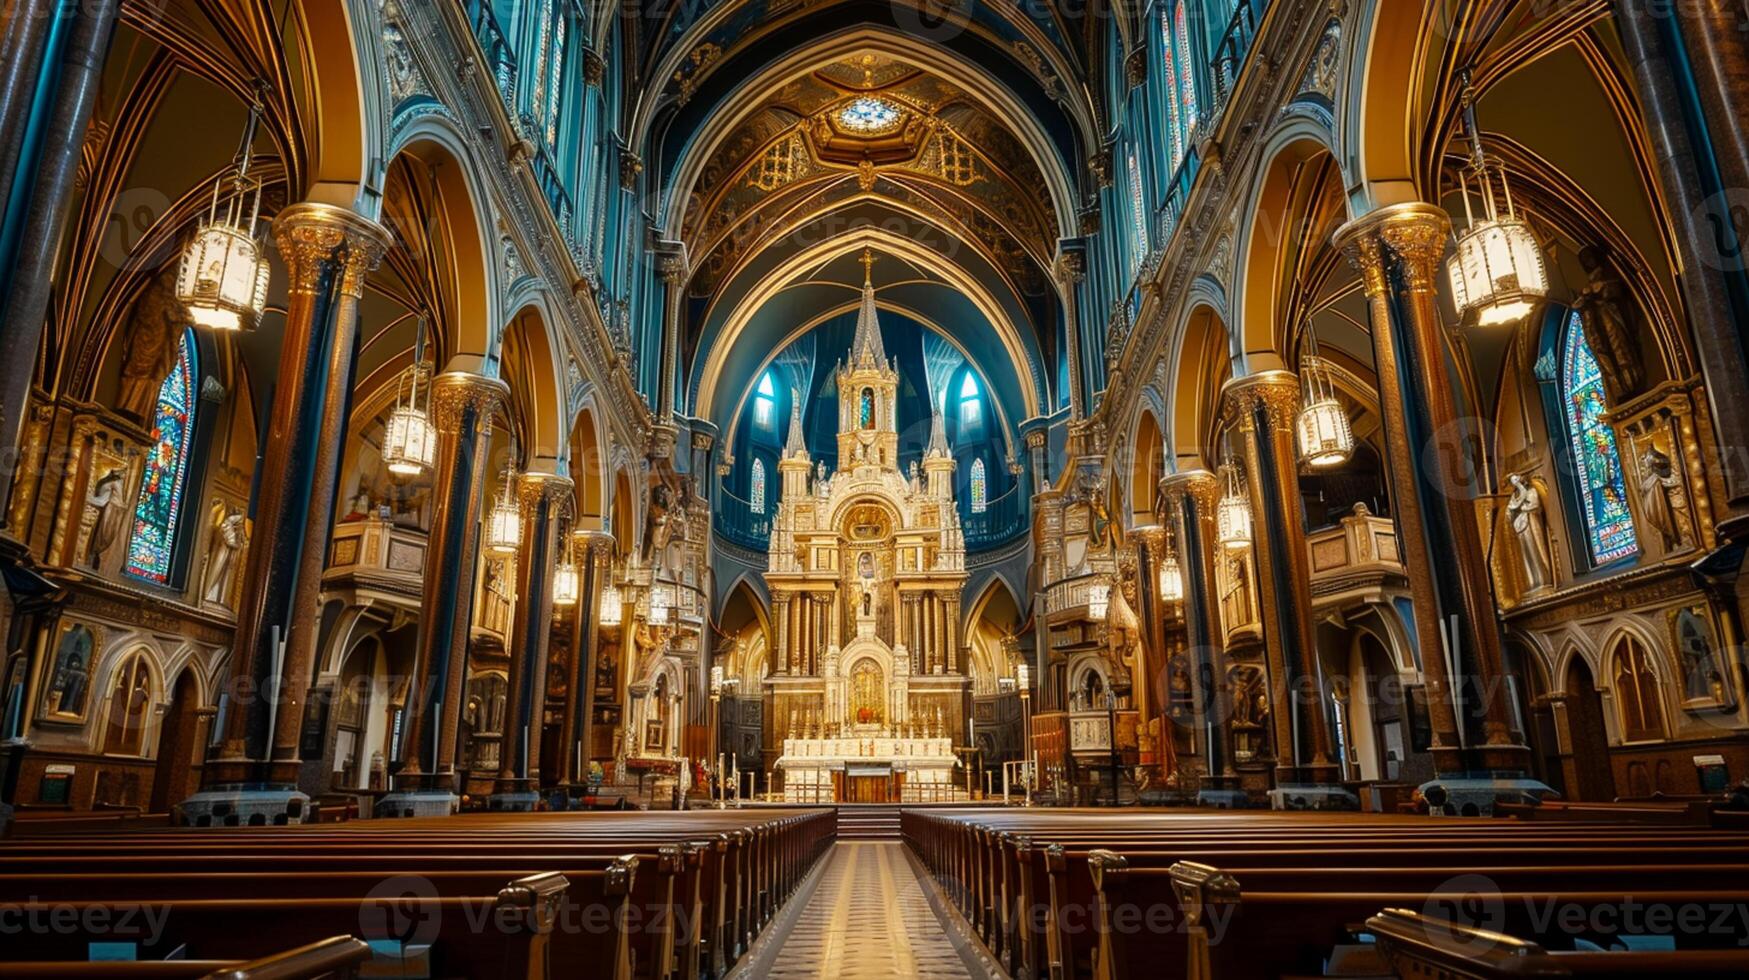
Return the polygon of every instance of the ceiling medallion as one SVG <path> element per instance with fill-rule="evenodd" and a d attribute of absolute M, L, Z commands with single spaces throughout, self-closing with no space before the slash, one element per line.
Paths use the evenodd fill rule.
<path fill-rule="evenodd" d="M 898 126 L 902 118 L 900 108 L 884 99 L 872 96 L 861 96 L 845 106 L 839 113 L 839 122 L 848 131 L 862 135 L 874 135 L 890 132 Z"/>

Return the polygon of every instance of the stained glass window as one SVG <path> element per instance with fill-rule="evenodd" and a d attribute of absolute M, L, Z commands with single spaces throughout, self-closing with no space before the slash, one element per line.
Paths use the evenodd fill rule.
<path fill-rule="evenodd" d="M 1562 377 L 1563 403 L 1574 468 L 1592 563 L 1598 566 L 1631 555 L 1638 550 L 1636 532 L 1626 498 L 1625 479 L 1614 431 L 1605 419 L 1607 406 L 1599 368 L 1589 345 L 1579 311 L 1571 312 L 1565 332 Z"/>
<path fill-rule="evenodd" d="M 1134 240 L 1136 244 L 1135 252 L 1138 262 L 1149 247 L 1145 205 L 1141 175 L 1137 156 L 1132 151 L 1127 158 L 1128 181 L 1131 200 L 1130 210 Z"/>
<path fill-rule="evenodd" d="M 162 383 L 153 416 L 152 445 L 146 458 L 124 570 L 131 575 L 162 584 L 169 583 L 189 464 L 191 434 L 195 419 L 194 380 L 196 376 L 192 329 L 185 331 L 179 343 L 176 361 Z"/>
<path fill-rule="evenodd" d="M 1165 94 L 1165 103 L 1169 150 L 1171 165 L 1174 170 L 1184 154 L 1182 130 L 1178 100 L 1178 76 L 1184 69 L 1179 63 L 1174 42 L 1170 16 L 1162 17 L 1162 88 Z"/>
<path fill-rule="evenodd" d="M 987 503 L 986 468 L 983 460 L 979 458 L 973 461 L 970 471 L 970 502 L 971 512 L 975 514 L 985 513 Z"/>
<path fill-rule="evenodd" d="M 1186 10 L 1189 0 L 1180 0 L 1175 9 L 1162 17 L 1163 87 L 1166 94 L 1171 164 L 1175 168 L 1187 154 L 1191 135 L 1198 113 L 1198 104 L 1190 34 Z"/>
<path fill-rule="evenodd" d="M 563 62 L 567 25 L 564 15 L 560 12 L 553 23 L 553 39 L 550 58 L 551 69 L 547 80 L 545 118 L 545 137 L 549 147 L 556 147 L 559 111 L 558 102 L 563 74 Z"/>
<path fill-rule="evenodd" d="M 860 428 L 871 429 L 875 427 L 875 411 L 874 407 L 875 403 L 873 392 L 871 388 L 864 388 L 861 393 L 859 404 L 859 416 L 858 423 Z"/>
<path fill-rule="evenodd" d="M 1176 63 L 1181 67 L 1176 76 L 1178 113 L 1182 138 L 1187 142 L 1198 116 L 1198 104 L 1194 72 L 1190 69 L 1193 64 L 1190 33 L 1188 28 L 1186 9 L 1190 4 L 1185 0 L 1180 0 L 1177 10 L 1174 29 L 1176 52 Z"/>
<path fill-rule="evenodd" d="M 763 377 L 759 383 L 755 400 L 755 420 L 760 426 L 769 428 L 773 424 L 774 388 L 769 373 Z"/>
<path fill-rule="evenodd" d="M 536 9 L 535 63 L 531 87 L 529 93 L 531 112 L 538 117 L 544 117 L 546 101 L 547 82 L 553 6 L 551 0 L 541 0 Z"/>
<path fill-rule="evenodd" d="M 752 462 L 750 483 L 749 500 L 752 511 L 757 514 L 764 514 L 766 510 L 766 470 L 762 459 L 756 459 Z"/>

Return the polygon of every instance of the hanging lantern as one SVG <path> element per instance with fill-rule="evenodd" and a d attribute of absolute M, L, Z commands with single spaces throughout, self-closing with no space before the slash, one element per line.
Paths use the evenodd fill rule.
<path fill-rule="evenodd" d="M 723 688 L 724 680 L 724 670 L 722 666 L 718 665 L 712 665 L 710 672 L 710 691 L 713 696 L 720 696 Z"/>
<path fill-rule="evenodd" d="M 521 513 L 516 501 L 513 484 L 514 478 L 513 469 L 506 467 L 504 485 L 490 512 L 488 519 L 486 547 L 489 551 L 501 554 L 509 554 L 517 551 L 521 542 Z"/>
<path fill-rule="evenodd" d="M 1110 594 L 1110 585 L 1105 583 L 1097 583 L 1089 586 L 1088 593 L 1087 606 L 1089 619 L 1095 622 L 1103 622 L 1107 619 Z"/>
<path fill-rule="evenodd" d="M 429 388 L 425 394 L 425 401 L 421 401 L 420 385 L 429 378 L 423 359 L 425 321 L 421 316 L 415 343 L 414 363 L 403 375 L 407 382 L 404 391 L 400 378 L 396 383 L 396 401 L 385 425 L 381 455 L 387 469 L 396 476 L 408 478 L 424 475 L 432 469 L 435 459 L 437 434 L 429 415 Z"/>
<path fill-rule="evenodd" d="M 648 622 L 653 626 L 664 626 L 669 623 L 671 606 L 673 601 L 672 587 L 665 583 L 655 582 L 651 588 L 649 597 Z"/>
<path fill-rule="evenodd" d="M 1486 158 L 1466 72 L 1464 80 L 1464 116 L 1471 146 L 1471 163 L 1461 175 L 1459 187 L 1465 209 L 1466 229 L 1457 239 L 1456 250 L 1446 266 L 1459 318 L 1474 316 L 1480 326 L 1507 325 L 1524 319 L 1548 295 L 1548 278 L 1541 246 L 1529 224 L 1517 216 L 1504 167 Z M 1472 183 L 1482 200 L 1482 216 L 1478 219 L 1472 206 Z"/>
<path fill-rule="evenodd" d="M 1184 584 L 1181 568 L 1176 554 L 1169 549 L 1162 559 L 1159 575 L 1159 588 L 1161 597 L 1164 602 L 1174 604 L 1182 601 L 1184 597 Z"/>
<path fill-rule="evenodd" d="M 258 221 L 262 191 L 261 183 L 248 178 L 248 163 L 260 112 L 259 102 L 253 106 L 237 156 L 236 173 L 230 180 L 215 180 L 209 212 L 184 250 L 179 266 L 176 290 L 178 301 L 187 307 L 190 320 L 197 326 L 224 331 L 253 329 L 266 305 L 271 268 L 253 231 Z"/>
<path fill-rule="evenodd" d="M 1252 540 L 1252 518 L 1250 502 L 1236 464 L 1229 460 L 1223 467 L 1226 479 L 1226 491 L 1217 503 L 1216 512 L 1217 538 L 1221 545 L 1228 550 L 1237 551 L 1250 547 Z"/>
<path fill-rule="evenodd" d="M 578 602 L 580 594 L 580 577 L 578 567 L 573 558 L 568 542 L 566 552 L 562 560 L 556 568 L 554 574 L 552 594 L 555 606 L 572 607 Z"/>
<path fill-rule="evenodd" d="M 1300 375 L 1302 391 L 1302 407 L 1298 419 L 1300 453 L 1307 464 L 1315 468 L 1328 468 L 1346 463 L 1352 455 L 1354 444 L 1351 426 L 1346 412 L 1336 396 L 1326 363 L 1316 353 L 1315 338 L 1310 341 L 1310 352 L 1302 360 Z"/>
<path fill-rule="evenodd" d="M 1031 672 L 1030 665 L 1026 663 L 1019 663 L 1016 668 L 1016 680 L 1021 692 L 1030 691 L 1031 681 Z"/>
<path fill-rule="evenodd" d="M 617 627 L 621 624 L 623 608 L 621 593 L 615 584 L 609 582 L 602 590 L 599 602 L 598 612 L 600 625 L 607 627 Z"/>

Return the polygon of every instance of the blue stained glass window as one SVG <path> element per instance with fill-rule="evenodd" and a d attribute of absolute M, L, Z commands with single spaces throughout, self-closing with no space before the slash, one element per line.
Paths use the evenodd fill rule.
<path fill-rule="evenodd" d="M 872 388 L 864 388 L 861 393 L 860 399 L 858 424 L 861 429 L 873 429 L 875 425 L 875 403 Z"/>
<path fill-rule="evenodd" d="M 1607 407 L 1600 371 L 1587 340 L 1580 312 L 1571 312 L 1564 338 L 1562 390 L 1563 406 L 1592 563 L 1597 566 L 1631 555 L 1638 550 L 1636 529 L 1626 499 L 1625 479 L 1615 435 L 1605 418 Z"/>
<path fill-rule="evenodd" d="M 1186 11 L 1188 0 L 1181 1 L 1162 17 L 1163 87 L 1165 92 L 1171 166 L 1175 168 L 1188 153 L 1191 131 L 1197 118 L 1198 104 L 1192 54 L 1192 47 Z"/>
<path fill-rule="evenodd" d="M 176 361 L 162 383 L 153 418 L 152 445 L 146 458 L 124 570 L 131 575 L 161 584 L 169 583 L 188 474 L 191 436 L 195 418 L 195 355 L 192 329 L 185 331 L 179 343 Z"/>
<path fill-rule="evenodd" d="M 1136 244 L 1135 253 L 1138 263 L 1142 255 L 1149 247 L 1145 204 L 1140 170 L 1137 156 L 1132 152 L 1127 157 L 1127 170 L 1131 201 L 1132 232 Z"/>
<path fill-rule="evenodd" d="M 551 69 L 547 82 L 545 117 L 545 136 L 548 147 L 556 147 L 559 110 L 558 102 L 563 77 L 564 51 L 566 40 L 567 23 L 562 12 L 557 15 L 553 28 L 553 40 L 551 54 Z"/>
<path fill-rule="evenodd" d="M 846 106 L 840 113 L 840 121 L 846 128 L 865 133 L 881 132 L 896 126 L 900 114 L 897 107 L 883 99 L 871 96 L 862 96 Z"/>
<path fill-rule="evenodd" d="M 755 420 L 758 425 L 768 428 L 774 423 L 774 388 L 770 375 L 767 374 L 761 378 L 756 390 L 755 405 Z"/>
<path fill-rule="evenodd" d="M 978 386 L 975 376 L 968 370 L 964 377 L 959 393 L 960 421 L 962 428 L 969 429 L 976 426 L 981 420 L 981 403 Z"/>
<path fill-rule="evenodd" d="M 975 514 L 984 513 L 987 507 L 986 471 L 984 461 L 979 457 L 973 461 L 970 471 L 970 478 L 971 512 Z"/>
<path fill-rule="evenodd" d="M 762 459 L 755 459 L 752 463 L 751 472 L 749 498 L 752 511 L 757 514 L 764 514 L 766 510 L 766 470 Z"/>

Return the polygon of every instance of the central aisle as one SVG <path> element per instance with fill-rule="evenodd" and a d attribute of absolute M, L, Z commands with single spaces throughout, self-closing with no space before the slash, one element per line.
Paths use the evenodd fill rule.
<path fill-rule="evenodd" d="M 811 885 L 795 897 L 806 904 L 782 918 L 756 947 L 740 976 L 782 978 L 832 978 L 836 980 L 922 978 L 972 978 L 978 980 L 1001 975 L 987 967 L 982 949 L 960 934 L 958 921 L 931 900 L 930 886 L 922 877 L 922 871 L 899 843 L 840 841 Z"/>

